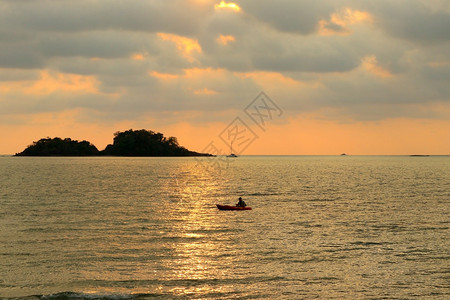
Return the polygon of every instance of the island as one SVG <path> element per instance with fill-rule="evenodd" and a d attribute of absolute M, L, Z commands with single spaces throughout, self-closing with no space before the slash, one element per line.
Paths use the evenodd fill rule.
<path fill-rule="evenodd" d="M 161 133 L 143 129 L 141 130 L 133 130 L 129 130 L 124 132 L 115 132 L 114 137 L 113 144 L 108 145 L 102 152 L 103 155 L 114 156 L 210 156 L 210 154 L 200 153 L 188 150 L 178 144 L 177 138 L 173 137 L 167 138 Z"/>
<path fill-rule="evenodd" d="M 73 140 L 69 138 L 62 139 L 58 137 L 52 138 L 47 137 L 40 140 L 27 147 L 24 151 L 15 154 L 15 156 L 90 156 L 99 155 L 100 153 L 98 149 L 88 141 L 79 141 Z"/>
<path fill-rule="evenodd" d="M 133 130 L 131 129 L 123 132 L 116 132 L 114 135 L 113 144 L 109 144 L 104 150 L 100 151 L 94 145 L 87 141 L 79 141 L 68 138 L 62 139 L 58 137 L 52 138 L 47 137 L 34 142 L 23 151 L 14 156 L 212 156 L 211 154 L 194 152 L 187 149 L 178 144 L 177 138 L 173 137 L 166 137 L 161 133 L 143 129 L 139 130 Z"/>

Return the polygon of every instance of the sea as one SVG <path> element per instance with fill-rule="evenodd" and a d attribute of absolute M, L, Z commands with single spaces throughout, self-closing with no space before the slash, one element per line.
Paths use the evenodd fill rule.
<path fill-rule="evenodd" d="M 450 299 L 450 156 L 270 156 L 149 158 L 115 157 L 0 157 L 0 298 L 5 299 Z M 219 211 L 215 204 L 234 205 L 241 196 L 252 211 Z"/>

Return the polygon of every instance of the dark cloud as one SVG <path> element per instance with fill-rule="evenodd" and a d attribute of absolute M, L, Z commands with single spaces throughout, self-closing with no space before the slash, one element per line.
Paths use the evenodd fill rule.
<path fill-rule="evenodd" d="M 208 111 L 210 117 L 224 110 L 242 108 L 242 101 L 249 101 L 261 90 L 274 94 L 285 110 L 293 112 L 329 109 L 355 119 L 369 120 L 408 115 L 408 108 L 425 104 L 449 102 L 450 56 L 449 6 L 446 1 L 395 0 L 363 1 L 349 0 L 307 1 L 289 0 L 248 0 L 236 1 L 243 11 L 214 10 L 214 2 L 188 0 L 129 0 L 31 1 L 0 1 L 0 110 L 2 114 L 27 113 L 82 108 L 101 111 L 117 118 L 191 110 Z M 57 79 L 58 73 L 87 76 L 96 80 L 96 91 L 56 92 L 45 94 L 21 93 L 17 86 L 28 87 L 39 78 L 40 70 L 47 70 Z M 347 9 L 366 13 L 370 19 L 352 23 L 345 19 Z M 411 110 L 411 115 L 433 115 L 424 109 Z M 268 77 L 275 74 L 276 83 L 258 76 L 259 72 Z M 334 15 L 342 16 L 343 22 L 333 19 Z M 198 42 L 202 49 L 190 48 Z M 168 39 L 157 33 L 171 34 Z M 329 30 L 329 34 L 322 34 L 321 29 Z M 190 74 L 189 69 L 201 70 Z"/>
<path fill-rule="evenodd" d="M 91 0 L 63 1 L 42 0 L 38 1 L 10 1 L 2 4 L 2 23 L 18 29 L 22 28 L 43 31 L 69 32 L 78 31 L 107 30 L 146 31 L 169 31 L 187 35 L 192 34 L 198 29 L 199 21 L 212 10 L 211 6 L 201 5 L 193 5 L 194 1 L 178 0 L 165 1 L 155 0 L 129 0 L 125 1 L 107 0 L 99 1 Z"/>
<path fill-rule="evenodd" d="M 243 0 L 241 1 L 236 1 L 244 10 L 248 14 L 253 16 L 261 22 L 268 24 L 279 30 L 289 32 L 304 34 L 310 34 L 316 31 L 320 20 L 328 17 L 335 9 L 334 1 L 328 1 L 306 0 L 301 1 L 295 0 L 279 0 L 275 1 L 267 0 Z"/>
<path fill-rule="evenodd" d="M 0 69 L 0 83 L 6 83 L 10 82 L 12 83 L 17 81 L 28 80 L 37 80 L 39 77 L 39 71 L 35 70 L 10 69 Z"/>
<path fill-rule="evenodd" d="M 144 45 L 148 48 L 148 43 L 143 43 L 142 38 L 122 32 L 100 31 L 95 31 L 91 32 L 84 32 L 68 34 L 46 34 L 42 36 L 39 41 L 38 48 L 33 50 L 41 51 L 45 57 L 50 57 L 81 56 L 91 58 L 110 58 L 127 57 L 132 53 L 142 49 Z"/>
<path fill-rule="evenodd" d="M 275 40 L 271 42 L 265 41 L 254 48 L 261 51 L 254 51 L 253 60 L 256 69 L 259 69 L 278 72 L 294 71 L 303 72 L 343 72 L 351 70 L 359 65 L 360 59 L 350 48 L 344 46 L 338 42 L 334 43 L 327 39 L 319 38 L 310 40 L 301 38 L 297 39 L 294 38 L 292 42 L 287 40 L 282 44 L 277 44 Z"/>
<path fill-rule="evenodd" d="M 326 24 L 325 23 L 324 29 L 326 29 L 336 33 L 344 33 L 348 32 L 346 28 L 341 25 L 337 24 L 333 22 L 331 22 Z"/>
<path fill-rule="evenodd" d="M 7 44 L 0 43 L 1 50 L 0 51 L 0 67 L 7 68 L 20 68 L 27 69 L 40 68 L 45 67 L 45 62 L 44 58 L 40 52 L 33 51 L 33 49 L 36 49 L 36 43 L 32 41 L 25 41 L 17 43 Z"/>
<path fill-rule="evenodd" d="M 422 44 L 450 42 L 450 6 L 448 1 L 405 1 L 401 0 L 391 1 L 385 1 L 383 0 L 367 6 L 374 15 L 377 24 L 393 36 Z"/>

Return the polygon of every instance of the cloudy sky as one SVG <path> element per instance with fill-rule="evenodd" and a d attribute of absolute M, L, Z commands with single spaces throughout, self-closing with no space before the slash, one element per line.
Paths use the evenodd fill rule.
<path fill-rule="evenodd" d="M 205 150 L 212 142 L 216 148 L 227 153 L 227 132 L 248 133 L 239 141 L 251 141 L 234 147 L 242 154 L 433 154 L 450 154 L 450 0 L 237 0 L 233 1 L 191 0 L 0 0 L 0 154 L 14 154 L 40 138 L 57 136 L 90 141 L 101 150 L 113 140 L 113 132 L 143 128 L 178 137 L 180 144 L 197 151 Z"/>

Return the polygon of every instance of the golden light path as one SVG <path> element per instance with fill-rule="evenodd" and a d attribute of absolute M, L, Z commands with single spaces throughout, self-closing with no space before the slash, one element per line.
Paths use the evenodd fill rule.
<path fill-rule="evenodd" d="M 211 199 L 213 194 L 217 194 L 221 189 L 220 176 L 212 166 L 205 162 L 210 168 L 205 168 L 204 163 L 191 162 L 183 165 L 184 170 L 178 170 L 177 174 L 185 174 L 181 179 L 177 177 L 175 187 L 180 209 L 174 217 L 180 219 L 173 231 L 181 239 L 174 250 L 174 254 L 178 258 L 169 262 L 166 267 L 173 270 L 173 278 L 193 284 L 182 287 L 176 287 L 169 291 L 180 296 L 192 294 L 206 294 L 212 292 L 217 292 L 217 287 L 213 288 L 207 284 L 194 284 L 198 281 L 213 280 L 233 277 L 229 272 L 230 268 L 226 268 L 227 262 L 216 260 L 227 246 L 223 240 L 212 240 L 207 237 L 209 232 L 221 228 L 219 217 L 215 212 Z M 227 287 L 221 287 L 221 292 Z"/>

